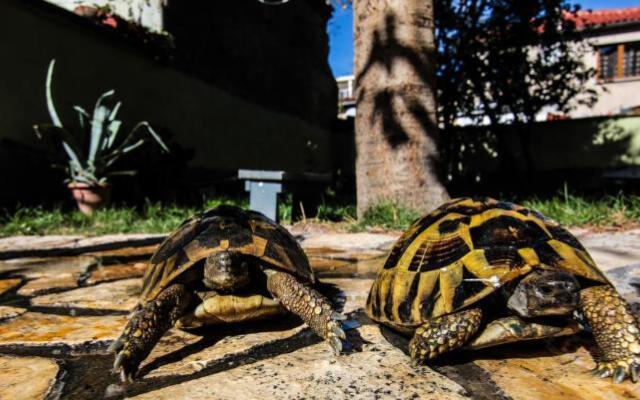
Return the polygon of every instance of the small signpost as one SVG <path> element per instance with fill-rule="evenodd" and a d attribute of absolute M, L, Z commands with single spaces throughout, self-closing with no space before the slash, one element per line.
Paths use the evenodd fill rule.
<path fill-rule="evenodd" d="M 331 176 L 325 173 L 294 173 L 282 171 L 256 170 L 239 169 L 238 172 L 238 178 L 245 181 L 245 190 L 249 192 L 250 200 L 250 209 L 262 213 L 273 220 L 277 221 L 278 194 L 285 191 L 290 192 L 294 195 L 294 208 L 297 204 L 299 199 L 313 197 L 313 194 L 318 194 L 323 190 L 319 186 L 330 182 Z M 314 207 L 318 204 L 309 204 L 310 207 Z"/>

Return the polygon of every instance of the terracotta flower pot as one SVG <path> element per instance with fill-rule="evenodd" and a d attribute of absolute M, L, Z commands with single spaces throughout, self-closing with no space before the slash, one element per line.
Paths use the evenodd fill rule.
<path fill-rule="evenodd" d="M 110 185 L 106 184 L 91 185 L 77 182 L 72 182 L 67 185 L 76 201 L 79 210 L 84 214 L 88 216 L 92 215 L 95 210 L 108 204 L 110 200 L 111 190 Z"/>

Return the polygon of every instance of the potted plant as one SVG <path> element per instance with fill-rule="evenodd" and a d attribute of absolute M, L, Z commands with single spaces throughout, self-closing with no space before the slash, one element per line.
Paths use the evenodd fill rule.
<path fill-rule="evenodd" d="M 115 91 L 111 90 L 105 92 L 98 98 L 91 114 L 78 105 L 72 106 L 78 115 L 78 130 L 71 131 L 64 127 L 55 108 L 51 91 L 52 77 L 56 60 L 52 60 L 49 65 L 46 80 L 46 101 L 51 123 L 33 125 L 38 138 L 46 136 L 61 144 L 67 157 L 67 165 L 62 167 L 67 171 L 68 179 L 65 181 L 77 203 L 78 208 L 86 215 L 90 215 L 96 209 L 109 203 L 111 188 L 107 178 L 116 175 L 133 175 L 136 171 L 113 170 L 113 166 L 122 156 L 141 147 L 151 138 L 165 151 L 170 152 L 160 137 L 146 121 L 139 121 L 127 134 L 120 135 L 121 120 L 115 119 L 122 103 L 114 99 Z"/>

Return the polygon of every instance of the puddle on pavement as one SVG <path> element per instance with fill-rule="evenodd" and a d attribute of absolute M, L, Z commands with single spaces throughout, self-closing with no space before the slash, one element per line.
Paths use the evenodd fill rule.
<path fill-rule="evenodd" d="M 113 355 L 105 353 L 108 345 L 120 332 L 125 321 L 123 315 L 127 313 L 120 301 L 130 301 L 124 305 L 129 308 L 132 298 L 137 298 L 139 291 L 128 289 L 120 294 L 117 288 L 120 283 L 131 282 L 134 277 L 139 281 L 152 248 L 142 250 L 136 249 L 70 257 L 30 258 L 0 261 L 0 306 L 6 311 L 0 322 L 0 358 L 10 364 L 15 360 L 33 357 L 52 360 L 58 365 L 58 373 L 53 377 L 45 399 L 82 399 L 123 398 L 126 394 L 111 370 Z M 383 251 L 353 252 L 324 248 L 307 250 L 311 264 L 320 279 L 328 283 L 325 288 L 327 294 L 352 304 L 348 311 L 356 310 L 355 302 L 364 302 L 362 292 L 366 292 L 372 279 L 383 263 L 386 255 Z M 293 348 L 318 343 L 318 339 L 304 330 L 294 335 L 297 339 L 293 345 L 288 341 L 252 347 L 246 355 L 242 352 L 233 355 L 240 364 L 266 358 L 266 354 L 288 352 Z M 150 380 L 149 385 L 168 385 L 182 378 L 170 376 L 162 379 Z M 135 386 L 135 392 L 143 393 L 151 389 L 145 389 L 144 382 Z M 86 341 L 79 339 L 77 335 L 86 335 Z M 214 366 L 214 371 L 229 366 Z M 33 323 L 35 335 L 28 326 Z M 0 383 L 0 398 L 2 398 L 2 387 Z M 118 296 L 130 296 L 119 300 Z M 293 325 L 301 325 L 299 320 Z"/>

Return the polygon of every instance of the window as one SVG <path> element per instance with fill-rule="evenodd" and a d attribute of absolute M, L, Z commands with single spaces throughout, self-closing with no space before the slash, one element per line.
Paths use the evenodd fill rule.
<path fill-rule="evenodd" d="M 636 43 L 625 45 L 624 52 L 624 76 L 640 76 L 640 42 Z"/>
<path fill-rule="evenodd" d="M 626 43 L 615 45 L 603 46 L 598 49 L 599 59 L 599 77 L 604 80 L 610 80 L 628 77 L 640 76 L 640 42 Z"/>
<path fill-rule="evenodd" d="M 348 88 L 343 88 L 339 89 L 339 98 L 342 99 L 347 99 L 351 97 L 351 94 Z"/>
<path fill-rule="evenodd" d="M 610 80 L 616 77 L 617 59 L 617 46 L 604 46 L 599 49 L 600 62 L 599 71 L 600 78 L 607 80 Z"/>

